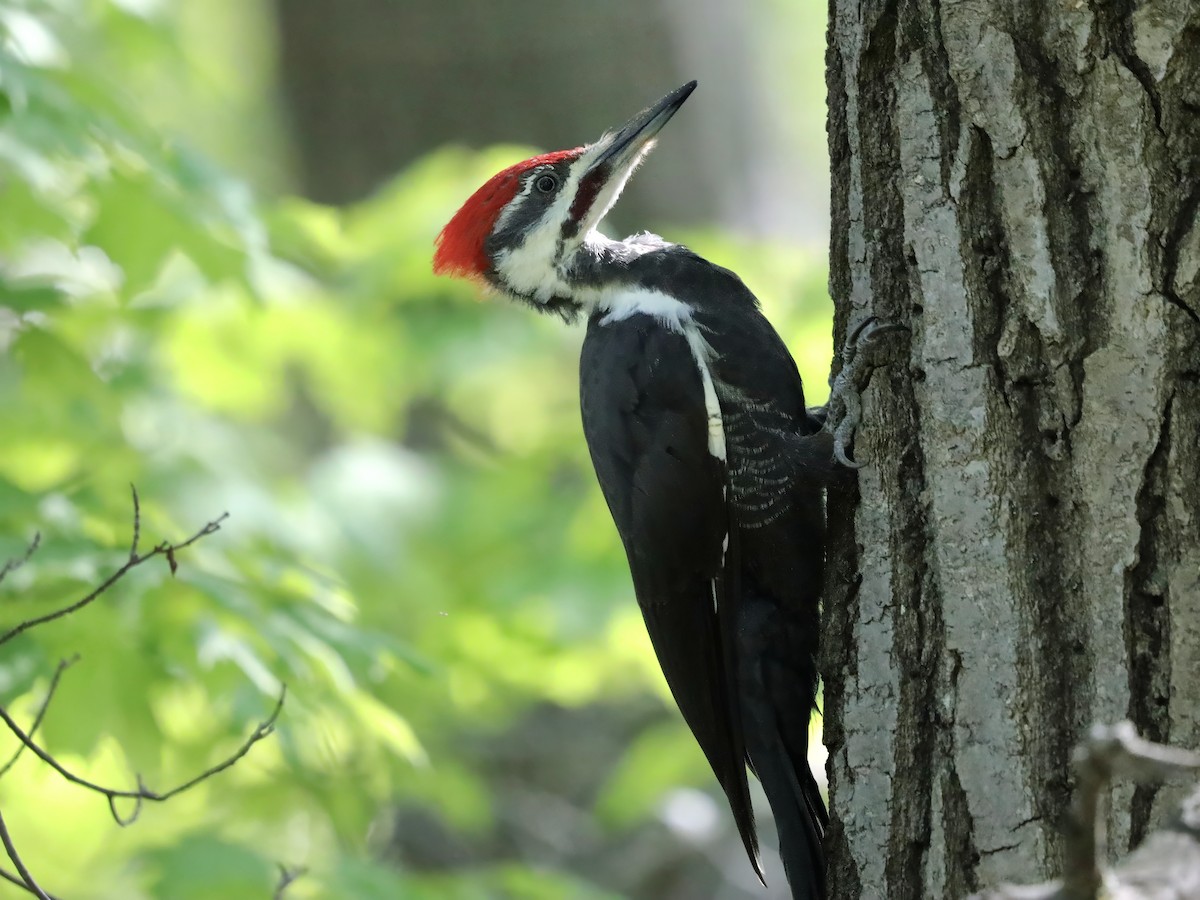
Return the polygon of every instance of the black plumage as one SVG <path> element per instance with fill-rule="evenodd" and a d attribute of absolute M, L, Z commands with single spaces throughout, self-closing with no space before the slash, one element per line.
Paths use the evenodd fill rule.
<path fill-rule="evenodd" d="M 626 262 L 631 289 L 657 289 L 656 278 L 667 279 L 672 294 L 692 311 L 682 328 L 653 314 L 635 313 L 616 319 L 601 309 L 591 315 L 580 361 L 582 419 L 596 473 L 626 550 L 637 598 L 666 679 L 680 708 L 726 794 L 748 853 L 756 859 L 757 847 L 746 774 L 747 761 L 762 780 L 780 831 L 785 863 L 796 897 L 823 897 L 824 883 L 821 840 L 827 814 L 807 762 L 807 728 L 817 689 L 816 655 L 823 556 L 823 483 L 831 469 L 831 440 L 806 409 L 800 376 L 787 349 L 739 278 L 678 246 L 664 245 Z M 726 458 L 723 462 L 711 452 L 701 366 L 683 331 L 695 327 L 710 350 L 706 363 L 720 402 Z"/>

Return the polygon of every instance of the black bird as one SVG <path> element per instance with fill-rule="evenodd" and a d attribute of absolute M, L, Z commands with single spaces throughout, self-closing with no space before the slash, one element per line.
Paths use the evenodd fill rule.
<path fill-rule="evenodd" d="M 824 555 L 824 487 L 845 447 L 824 428 L 824 410 L 807 410 L 800 375 L 786 347 L 739 276 L 655 235 L 642 233 L 616 242 L 595 230 L 660 131 L 697 86 L 692 81 L 590 145 L 534 157 L 498 173 L 470 197 L 437 238 L 434 271 L 474 279 L 537 310 L 588 321 L 580 362 L 582 421 L 595 470 L 626 552 L 638 601 L 667 683 L 726 795 L 751 863 L 762 878 L 747 776 L 747 763 L 764 786 L 777 824 L 786 874 L 795 898 L 824 898 L 826 881 L 822 839 L 828 816 L 807 759 L 809 718 L 816 702 L 819 601 Z"/>

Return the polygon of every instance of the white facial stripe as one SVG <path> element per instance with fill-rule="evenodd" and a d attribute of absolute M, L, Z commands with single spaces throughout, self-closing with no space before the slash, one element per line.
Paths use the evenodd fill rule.
<path fill-rule="evenodd" d="M 534 187 L 535 177 L 526 177 L 520 191 L 501 211 L 492 229 L 494 231 L 498 231 L 504 228 L 524 199 L 530 195 Z"/>
<path fill-rule="evenodd" d="M 496 266 L 506 283 L 519 293 L 544 303 L 556 296 L 570 295 L 574 292 L 559 276 L 557 269 L 559 244 L 562 224 L 566 220 L 588 160 L 592 155 L 590 151 L 586 151 L 569 169 L 565 183 L 552 203 L 533 227 L 519 247 L 503 251 L 497 256 Z M 503 211 L 497 224 L 502 223 L 530 194 L 537 178 L 530 177 L 521 192 Z"/>
<path fill-rule="evenodd" d="M 602 187 L 585 216 L 579 231 L 580 236 L 584 236 L 599 225 L 603 218 L 616 202 L 628 180 L 644 159 L 655 143 L 652 139 L 640 149 L 636 158 L 627 166 L 623 172 L 617 173 Z"/>
<path fill-rule="evenodd" d="M 571 295 L 571 289 L 558 275 L 555 263 L 558 246 L 558 227 L 548 228 L 540 222 L 520 247 L 501 251 L 496 258 L 496 267 L 506 284 L 517 293 L 543 303 L 547 302 L 557 295 Z"/>
<path fill-rule="evenodd" d="M 584 174 L 615 136 L 609 133 L 595 143 L 588 146 L 570 168 L 565 181 L 554 201 L 530 231 L 522 245 L 497 254 L 495 265 L 505 282 L 517 292 L 543 304 L 556 297 L 577 294 L 558 274 L 558 264 L 568 258 L 598 224 L 617 199 L 636 163 L 602 187 L 575 236 L 564 246 L 561 260 L 559 255 L 562 226 L 567 220 Z M 507 205 L 498 218 L 496 227 L 501 227 L 531 194 L 537 177 L 527 178 L 520 193 Z M 648 144 L 639 156 L 639 161 L 648 149 Z"/>

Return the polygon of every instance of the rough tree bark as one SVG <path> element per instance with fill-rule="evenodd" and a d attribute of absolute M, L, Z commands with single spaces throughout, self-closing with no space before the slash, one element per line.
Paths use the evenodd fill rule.
<path fill-rule="evenodd" d="M 825 726 L 834 821 L 829 840 L 836 898 L 958 897 L 992 883 L 1048 878 L 1060 865 L 1071 749 L 1092 722 L 1132 719 L 1144 736 L 1184 747 L 1200 747 L 1200 96 L 1200 7 L 1192 0 L 1062 0 L 1058 2 L 935 0 L 831 0 L 828 65 L 833 193 L 832 283 L 838 334 L 870 312 L 912 328 L 868 391 L 857 453 L 869 462 L 851 495 L 831 498 L 832 558 L 825 627 Z M 1114 804 L 1113 849 L 1142 836 L 1168 798 L 1143 787 Z"/>

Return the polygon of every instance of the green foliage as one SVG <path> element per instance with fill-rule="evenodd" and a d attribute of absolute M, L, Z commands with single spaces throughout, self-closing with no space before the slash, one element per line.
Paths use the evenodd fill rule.
<path fill-rule="evenodd" d="M 42 548 L 0 584 L 0 623 L 4 628 L 84 595 L 127 557 L 131 533 L 130 483 L 141 492 L 143 545 L 183 537 L 228 510 L 223 530 L 181 553 L 176 576 L 164 564 L 143 566 L 89 608 L 0 646 L 0 702 L 17 716 L 32 716 L 58 660 L 80 653 L 47 714 L 40 740 L 68 766 L 104 784 L 132 785 L 134 772 L 159 789 L 184 780 L 232 750 L 269 708 L 281 681 L 292 690 L 278 733 L 231 770 L 118 830 L 101 798 L 65 784 L 29 755 L 0 784 L 0 804 L 27 863 L 51 891 L 70 897 L 269 897 L 277 861 L 311 868 L 286 896 L 453 898 L 603 896 L 560 874 L 511 865 L 436 878 L 403 874 L 373 861 L 367 833 L 394 799 L 431 805 L 460 829 L 483 829 L 495 814 L 487 785 L 461 750 L 464 729 L 499 728 L 539 701 L 572 705 L 663 688 L 632 600 L 622 557 L 585 455 L 572 376 L 580 335 L 430 275 L 431 240 L 462 196 L 525 150 L 442 151 L 404 172 L 366 203 L 339 212 L 289 198 L 263 209 L 242 184 L 163 136 L 150 107 L 161 108 L 170 85 L 156 79 L 182 24 L 155 5 L 84 0 L 27 0 L 0 8 L 0 561 L 20 555 L 36 529 Z M 796 350 L 809 384 L 824 384 L 828 343 L 822 271 L 793 252 L 696 233 L 695 248 L 744 274 Z M 703 781 L 703 765 L 677 721 L 637 741 L 598 804 L 609 821 L 648 816 L 658 793 L 680 778 Z M 133 87 L 151 81 L 153 104 Z"/>

